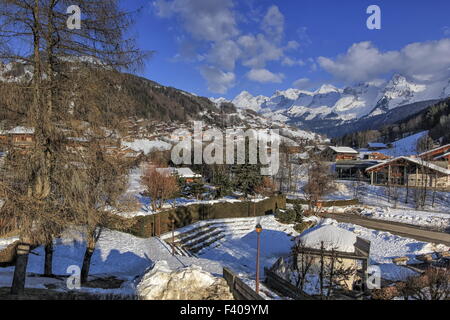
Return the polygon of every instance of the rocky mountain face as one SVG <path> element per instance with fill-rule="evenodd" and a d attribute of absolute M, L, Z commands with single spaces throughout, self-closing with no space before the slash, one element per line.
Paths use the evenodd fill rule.
<path fill-rule="evenodd" d="M 415 104 L 414 111 L 418 112 L 421 107 L 426 108 L 428 103 L 416 104 L 420 102 L 435 101 L 450 96 L 450 80 L 432 83 L 423 84 L 415 82 L 397 73 L 389 82 L 379 82 L 362 83 L 341 89 L 328 84 L 323 85 L 317 90 L 312 92 L 303 90 L 293 89 L 278 91 L 271 97 L 259 96 L 255 97 L 245 91 L 232 100 L 237 108 L 250 109 L 270 118 L 307 129 L 335 136 L 341 134 L 340 130 L 336 130 L 336 127 L 340 128 L 362 122 L 371 122 L 366 120 L 375 117 L 379 120 L 383 115 L 392 114 L 392 110 L 405 106 Z M 412 114 L 404 109 L 402 113 L 406 116 Z"/>

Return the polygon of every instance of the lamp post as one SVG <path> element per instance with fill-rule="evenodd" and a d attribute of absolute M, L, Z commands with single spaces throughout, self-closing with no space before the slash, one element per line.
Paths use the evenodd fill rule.
<path fill-rule="evenodd" d="M 175 222 L 174 218 L 171 218 L 172 228 L 172 254 L 174 257 L 175 253 L 175 241 L 174 230 Z"/>
<path fill-rule="evenodd" d="M 260 235 L 263 229 L 260 223 L 258 223 L 255 228 L 255 230 L 257 234 L 257 248 L 256 267 L 256 293 L 259 294 L 259 280 L 260 262 L 259 264 L 260 256 Z"/>

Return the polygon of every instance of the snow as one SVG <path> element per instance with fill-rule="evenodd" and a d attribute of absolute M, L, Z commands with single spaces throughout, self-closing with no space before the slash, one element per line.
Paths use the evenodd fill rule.
<path fill-rule="evenodd" d="M 428 131 L 423 131 L 418 133 L 417 133 L 396 141 L 393 143 L 393 147 L 389 149 L 384 149 L 376 151 L 389 156 L 394 157 L 403 156 L 418 155 L 417 148 L 417 144 L 419 140 L 428 134 Z"/>
<path fill-rule="evenodd" d="M 8 135 L 21 134 L 34 134 L 35 131 L 34 128 L 29 128 L 21 126 L 18 126 L 10 130 L 6 130 L 4 131 L 0 130 L 0 134 Z"/>
<path fill-rule="evenodd" d="M 435 244 L 423 242 L 408 238 L 398 236 L 387 232 L 370 229 L 365 228 L 357 225 L 345 223 L 337 223 L 335 220 L 327 219 L 322 223 L 330 224 L 334 224 L 339 227 L 352 232 L 357 236 L 371 242 L 370 260 L 370 264 L 379 266 L 381 270 L 381 275 L 383 279 L 397 280 L 404 279 L 407 274 L 407 270 L 403 267 L 395 265 L 391 259 L 405 256 L 411 259 L 409 263 L 419 262 L 414 257 L 418 255 L 432 253 L 438 251 L 448 251 L 450 248 L 440 244 Z"/>
<path fill-rule="evenodd" d="M 19 240 L 19 237 L 10 237 L 6 238 L 0 238 L 0 251 L 4 250 L 7 247 L 11 244 Z"/>
<path fill-rule="evenodd" d="M 387 207 L 368 207 L 363 209 L 360 215 L 366 217 L 381 220 L 393 221 L 403 223 L 433 228 L 444 230 L 450 228 L 450 213 L 444 213 L 405 209 L 395 209 Z"/>
<path fill-rule="evenodd" d="M 345 153 L 358 154 L 358 151 L 355 150 L 349 147 L 338 147 L 330 146 L 329 148 L 337 153 Z"/>
<path fill-rule="evenodd" d="M 171 269 L 175 270 L 188 267 L 194 264 L 206 271 L 216 275 L 222 275 L 222 266 L 216 262 L 203 259 L 179 256 L 172 256 L 170 248 L 164 242 L 157 238 L 142 239 L 129 234 L 116 231 L 104 230 L 98 242 L 91 261 L 90 280 L 103 276 L 112 276 L 125 281 L 121 288 L 114 290 L 106 290 L 106 293 L 114 293 L 132 296 L 135 292 L 134 280 L 139 277 L 156 262 L 164 260 Z M 54 241 L 54 250 L 53 270 L 56 275 L 69 275 L 68 267 L 73 266 L 81 267 L 86 245 L 78 231 L 66 232 L 62 237 Z M 31 276 L 27 277 L 26 288 L 45 288 L 42 284 L 49 283 L 58 284 L 59 290 L 68 290 L 64 282 L 43 278 L 34 278 L 30 274 L 43 274 L 45 249 L 41 246 L 32 251 L 29 257 L 27 272 Z M 14 267 L 0 268 L 0 287 L 7 287 L 11 285 Z M 83 291 L 91 291 L 87 288 L 82 288 Z"/>
<path fill-rule="evenodd" d="M 172 270 L 166 261 L 158 261 L 149 272 L 144 275 L 137 285 L 137 293 L 140 299 L 149 300 L 201 300 L 214 298 L 224 300 L 229 299 L 233 299 L 229 287 L 224 279 L 215 277 L 212 274 L 205 271 L 200 267 L 194 265 L 177 270 Z"/>
<path fill-rule="evenodd" d="M 354 244 L 356 243 L 356 235 L 353 233 L 343 229 L 331 224 L 327 225 L 320 225 L 316 227 L 310 229 L 301 234 L 296 240 L 298 242 L 308 248 L 317 249 L 321 249 L 322 241 L 325 250 L 329 251 L 333 250 L 344 252 L 355 252 Z"/>
<path fill-rule="evenodd" d="M 136 140 L 131 141 L 133 142 L 124 141 L 123 140 L 122 145 L 129 148 L 134 151 L 139 152 L 144 152 L 146 155 L 153 151 L 158 150 L 164 151 L 165 150 L 170 150 L 172 147 L 172 145 L 166 142 L 158 140 L 138 139 Z"/>
<path fill-rule="evenodd" d="M 450 86 L 448 81 L 442 81 L 422 83 L 397 74 L 389 81 L 375 81 L 357 84 L 351 87 L 340 89 L 330 84 L 324 84 L 314 92 L 304 91 L 296 89 L 278 90 L 271 97 L 263 96 L 254 96 L 246 91 L 242 92 L 231 101 L 239 108 L 248 109 L 259 112 L 273 120 L 286 121 L 293 118 L 300 117 L 307 121 L 319 118 L 324 119 L 331 116 L 344 121 L 357 119 L 367 116 L 375 116 L 398 107 L 417 102 L 444 98 L 450 95 Z M 223 100 L 219 98 L 212 101 L 219 102 Z"/>

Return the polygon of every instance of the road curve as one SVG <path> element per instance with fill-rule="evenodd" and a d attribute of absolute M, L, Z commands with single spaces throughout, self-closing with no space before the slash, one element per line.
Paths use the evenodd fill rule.
<path fill-rule="evenodd" d="M 397 222 L 365 218 L 354 215 L 344 214 L 322 213 L 318 215 L 323 218 L 329 218 L 337 220 L 339 222 L 356 224 L 367 228 L 389 232 L 401 236 L 415 239 L 421 241 L 444 244 L 445 245 L 450 246 L 450 234 L 442 232 L 433 231 Z"/>

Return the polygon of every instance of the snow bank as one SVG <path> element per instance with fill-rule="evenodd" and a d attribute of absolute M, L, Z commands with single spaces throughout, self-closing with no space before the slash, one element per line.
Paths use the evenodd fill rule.
<path fill-rule="evenodd" d="M 209 273 L 204 271 L 199 267 L 193 265 L 187 268 L 173 271 L 169 267 L 166 261 L 158 261 L 150 271 L 144 275 L 137 286 L 137 293 L 140 299 L 147 300 L 232 300 L 233 298 L 226 281 L 222 278 L 216 278 Z"/>

